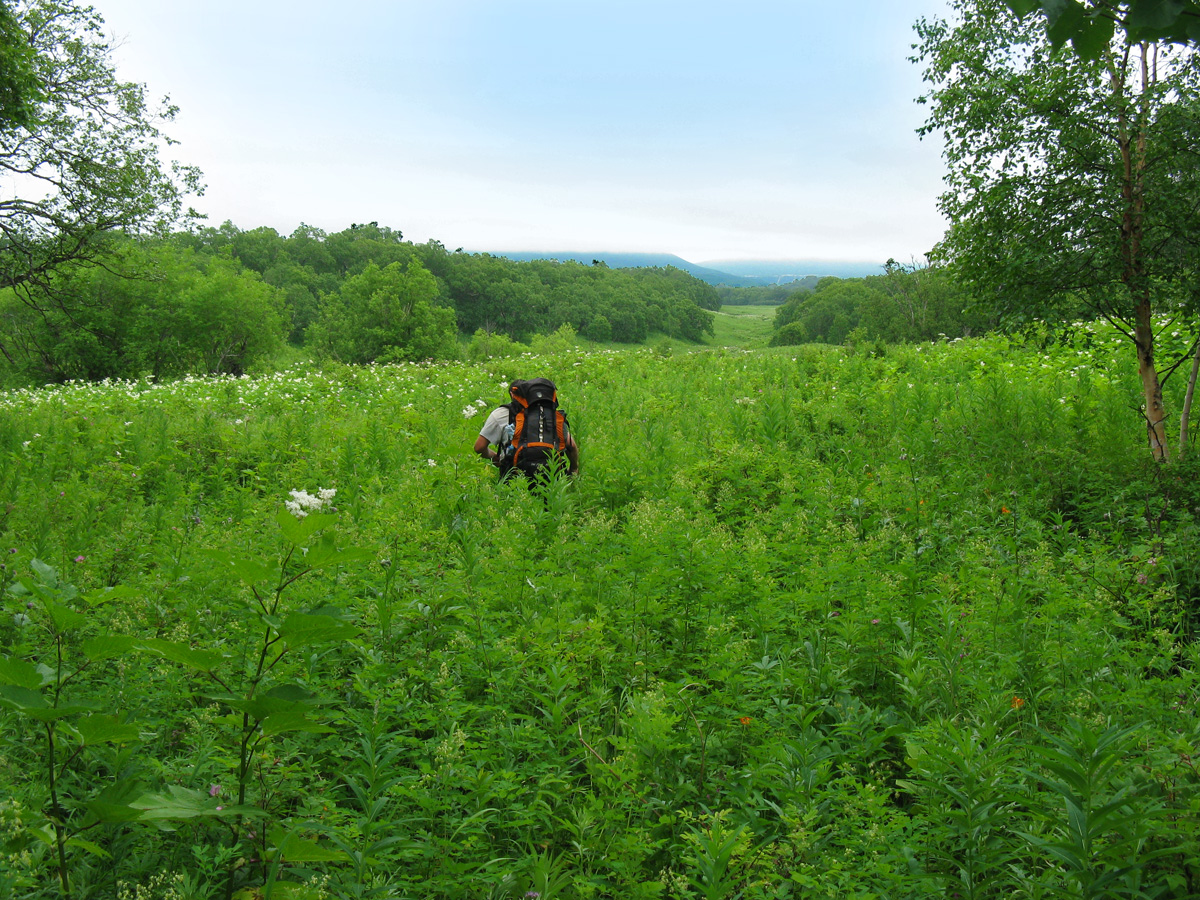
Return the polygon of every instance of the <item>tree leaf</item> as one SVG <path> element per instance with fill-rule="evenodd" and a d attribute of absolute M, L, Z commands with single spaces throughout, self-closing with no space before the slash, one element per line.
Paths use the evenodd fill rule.
<path fill-rule="evenodd" d="M 93 711 L 97 704 L 77 704 L 54 707 L 50 705 L 42 694 L 23 687 L 7 685 L 0 685 L 0 704 L 42 722 L 50 722 L 81 713 Z"/>
<path fill-rule="evenodd" d="M 189 789 L 175 785 L 169 785 L 166 793 L 145 793 L 130 803 L 130 807 L 141 811 L 140 818 L 146 820 L 160 820 L 187 819 L 201 817 L 227 817 L 232 816 L 265 817 L 265 812 L 257 807 L 246 805 L 223 805 L 219 798 L 210 797 L 206 792 Z"/>
<path fill-rule="evenodd" d="M 1087 18 L 1083 21 L 1070 39 L 1073 46 L 1078 56 L 1083 59 L 1092 60 L 1098 59 L 1111 43 L 1115 32 L 1115 23 L 1112 19 L 1101 16 Z"/>
<path fill-rule="evenodd" d="M 307 546 L 310 539 L 318 530 L 331 526 L 336 523 L 336 516 L 322 513 L 311 513 L 302 518 L 298 519 L 285 509 L 281 509 L 277 516 L 277 521 L 284 539 L 287 543 L 297 546 Z"/>
<path fill-rule="evenodd" d="M 1084 25 L 1087 18 L 1086 11 L 1077 0 L 1053 0 L 1053 2 L 1043 2 L 1043 8 L 1046 12 L 1047 20 L 1047 34 L 1053 46 L 1060 47 L 1076 36 Z"/>
<path fill-rule="evenodd" d="M 1182 0 L 1131 0 L 1126 20 L 1126 27 L 1133 32 L 1142 29 L 1151 30 L 1170 30 L 1176 25 L 1180 16 L 1187 4 Z"/>
<path fill-rule="evenodd" d="M 132 598 L 137 596 L 137 591 L 127 586 L 119 585 L 112 587 L 105 587 L 84 594 L 80 596 L 89 606 L 96 607 L 116 600 Z"/>
<path fill-rule="evenodd" d="M 300 863 L 346 861 L 350 857 L 343 851 L 321 846 L 315 839 L 303 838 L 294 831 L 288 834 L 279 846 L 275 850 L 275 854 L 287 863 Z"/>
<path fill-rule="evenodd" d="M 91 854 L 105 859 L 110 858 L 110 854 L 100 846 L 90 841 L 77 837 L 72 837 L 67 839 L 66 846 L 71 847 L 76 847 L 84 850 Z"/>
<path fill-rule="evenodd" d="M 11 685 L 33 690 L 41 687 L 44 679 L 35 666 L 22 660 L 6 657 L 0 657 L 0 684 Z"/>
<path fill-rule="evenodd" d="M 75 729 L 79 734 L 85 747 L 103 743 L 125 743 L 140 740 L 140 731 L 135 725 L 121 722 L 114 717 L 103 715 L 91 715 L 74 724 Z"/>
<path fill-rule="evenodd" d="M 264 581 L 273 582 L 279 582 L 279 566 L 265 563 L 258 560 L 236 557 L 224 551 L 208 550 L 203 554 L 218 563 L 220 567 L 248 586 L 252 586 Z"/>
<path fill-rule="evenodd" d="M 138 639 L 131 636 L 119 635 L 105 635 L 82 642 L 81 650 L 89 660 L 100 661 L 125 656 L 138 648 Z"/>
<path fill-rule="evenodd" d="M 225 655 L 216 652 L 194 649 L 186 645 L 159 639 L 142 639 L 137 642 L 136 648 L 203 672 L 209 672 L 226 659 Z"/>
<path fill-rule="evenodd" d="M 327 725 L 323 725 L 308 718 L 306 714 L 298 711 L 289 711 L 269 715 L 261 720 L 260 725 L 264 736 L 272 736 L 287 732 L 322 733 L 334 733 L 335 729 Z"/>
<path fill-rule="evenodd" d="M 1039 0 L 1005 0 L 1007 6 L 1019 17 L 1024 17 L 1039 7 Z"/>
<path fill-rule="evenodd" d="M 280 630 L 280 637 L 293 649 L 320 643 L 346 640 L 358 634 L 359 630 L 356 626 L 327 615 L 296 613 L 287 618 Z"/>
<path fill-rule="evenodd" d="M 88 623 L 87 617 L 63 604 L 48 599 L 45 603 L 45 607 L 53 622 L 57 631 L 62 632 L 81 628 Z"/>

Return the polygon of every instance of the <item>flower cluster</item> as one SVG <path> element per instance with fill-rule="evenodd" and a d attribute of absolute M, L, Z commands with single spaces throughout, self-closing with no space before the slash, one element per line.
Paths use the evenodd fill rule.
<path fill-rule="evenodd" d="M 293 499 L 285 502 L 286 509 L 300 520 L 313 512 L 319 512 L 331 505 L 337 489 L 331 488 L 320 488 L 314 496 L 302 490 L 293 490 L 289 492 Z"/>

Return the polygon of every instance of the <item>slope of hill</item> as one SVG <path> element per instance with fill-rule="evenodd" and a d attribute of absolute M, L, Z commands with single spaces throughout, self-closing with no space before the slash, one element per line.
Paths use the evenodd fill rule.
<path fill-rule="evenodd" d="M 822 276 L 856 277 L 869 274 L 878 274 L 881 265 L 873 263 L 844 263 L 824 261 L 768 261 L 742 260 L 717 263 L 696 264 L 673 254 L 628 252 L 498 251 L 491 254 L 519 261 L 527 261 L 535 259 L 550 259 L 588 264 L 599 261 L 612 268 L 657 267 L 674 266 L 710 284 L 735 287 L 789 283 L 811 275 Z"/>

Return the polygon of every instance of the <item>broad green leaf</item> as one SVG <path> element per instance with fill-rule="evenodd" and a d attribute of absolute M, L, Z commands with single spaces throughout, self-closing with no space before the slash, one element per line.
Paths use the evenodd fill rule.
<path fill-rule="evenodd" d="M 81 648 L 87 658 L 94 661 L 99 661 L 126 656 L 138 648 L 138 639 L 130 636 L 120 635 L 106 635 L 84 641 Z"/>
<path fill-rule="evenodd" d="M 58 602 L 47 600 L 44 605 L 58 632 L 80 628 L 86 625 L 88 621 L 86 616 Z"/>
<path fill-rule="evenodd" d="M 98 845 L 90 841 L 77 837 L 70 837 L 66 842 L 66 846 L 79 848 L 101 858 L 110 858 L 110 854 Z"/>
<path fill-rule="evenodd" d="M 93 711 L 97 704 L 66 704 L 56 707 L 51 706 L 43 695 L 35 691 L 22 687 L 7 685 L 0 685 L 0 704 L 42 722 L 51 722 L 77 714 Z"/>
<path fill-rule="evenodd" d="M 268 698 L 304 704 L 311 706 L 318 705 L 319 701 L 316 695 L 310 690 L 302 685 L 294 683 L 282 683 L 273 686 L 263 692 L 261 696 Z"/>
<path fill-rule="evenodd" d="M 343 851 L 321 846 L 316 840 L 302 837 L 294 831 L 289 833 L 280 846 L 275 849 L 275 854 L 282 857 L 283 861 L 287 863 L 298 863 L 344 861 L 348 860 L 349 856 Z"/>
<path fill-rule="evenodd" d="M 1047 34 L 1052 44 L 1056 47 L 1060 47 L 1073 38 L 1084 25 L 1087 17 L 1085 10 L 1077 0 L 1058 0 L 1053 4 L 1044 2 L 1042 7 L 1046 10 L 1047 20 Z"/>
<path fill-rule="evenodd" d="M 35 708 L 49 708 L 49 704 L 43 696 L 35 690 L 23 685 L 19 686 L 10 684 L 0 685 L 0 703 L 13 709 L 24 710 Z"/>
<path fill-rule="evenodd" d="M 1006 4 L 1017 16 L 1022 17 L 1027 15 L 1039 7 L 1038 0 L 1005 0 Z"/>
<path fill-rule="evenodd" d="M 0 684 L 11 685 L 33 690 L 42 686 L 43 678 L 35 666 L 22 660 L 5 657 L 0 657 Z"/>
<path fill-rule="evenodd" d="M 139 740 L 140 731 L 135 725 L 119 722 L 115 717 L 102 715 L 93 715 L 85 718 L 74 725 L 75 729 L 79 734 L 85 747 L 103 743 L 126 743 Z"/>
<path fill-rule="evenodd" d="M 159 639 L 144 639 L 137 642 L 136 648 L 203 672 L 208 672 L 225 660 L 225 655 L 216 652 L 194 649 L 186 645 Z"/>
<path fill-rule="evenodd" d="M 82 599 L 90 606 L 99 606 L 116 600 L 125 599 L 137 596 L 137 592 L 128 586 L 121 585 L 113 587 L 106 587 L 83 594 Z"/>
<path fill-rule="evenodd" d="M 120 824 L 138 820 L 143 815 L 143 811 L 124 804 L 95 800 L 86 803 L 85 807 L 98 821 L 109 824 Z"/>
<path fill-rule="evenodd" d="M 1084 20 L 1070 39 L 1077 54 L 1080 58 L 1089 60 L 1098 59 L 1112 41 L 1115 31 L 1115 23 L 1112 19 L 1105 17 L 1093 17 Z"/>
<path fill-rule="evenodd" d="M 58 576 L 56 570 L 52 567 L 40 560 L 35 558 L 30 561 L 30 566 L 37 574 L 46 586 L 53 589 L 58 587 Z"/>
<path fill-rule="evenodd" d="M 268 737 L 287 732 L 322 733 L 334 733 L 335 729 L 329 726 L 318 723 L 310 719 L 303 713 L 292 711 L 269 715 L 261 720 L 260 725 L 263 735 Z"/>
<path fill-rule="evenodd" d="M 310 708 L 310 704 L 286 699 L 261 695 L 250 699 L 234 697 L 226 695 L 206 695 L 210 698 L 225 704 L 236 711 L 248 714 L 254 721 L 261 721 L 269 716 L 290 713 L 302 714 Z"/>
<path fill-rule="evenodd" d="M 132 808 L 142 811 L 140 818 L 147 820 L 164 819 L 185 819 L 201 817 L 220 817 L 237 816 L 262 817 L 266 814 L 257 807 L 246 805 L 225 805 L 219 798 L 211 797 L 206 792 L 170 785 L 165 793 L 151 793 L 143 794 L 128 805 Z"/>
<path fill-rule="evenodd" d="M 1126 20 L 1127 27 L 1131 30 L 1145 29 L 1152 30 L 1169 30 L 1173 28 L 1187 4 L 1182 0 L 1131 0 Z"/>
<path fill-rule="evenodd" d="M 360 630 L 355 626 L 327 615 L 297 613 L 288 617 L 280 630 L 280 635 L 290 648 L 297 648 L 319 643 L 346 640 L 358 634 Z"/>
<path fill-rule="evenodd" d="M 338 565 L 344 565 L 363 562 L 373 559 L 374 555 L 368 548 L 349 548 L 338 550 L 331 539 L 327 542 L 324 540 L 305 555 L 303 563 L 313 569 L 323 569 Z"/>
<path fill-rule="evenodd" d="M 279 577 L 279 567 L 256 560 L 236 557 L 224 551 L 208 550 L 204 554 L 218 563 L 222 568 L 247 585 L 253 585 L 264 581 L 277 582 Z"/>
<path fill-rule="evenodd" d="M 331 526 L 336 523 L 336 516 L 322 513 L 311 513 L 302 518 L 298 519 L 284 508 L 276 515 L 282 536 L 287 543 L 297 546 L 306 546 L 313 535 L 320 529 Z"/>

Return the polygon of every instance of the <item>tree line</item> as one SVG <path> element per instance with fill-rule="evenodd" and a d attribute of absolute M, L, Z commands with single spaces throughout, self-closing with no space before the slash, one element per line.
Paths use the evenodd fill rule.
<path fill-rule="evenodd" d="M 973 302 L 946 268 L 935 266 L 903 266 L 890 259 L 881 275 L 843 279 L 832 276 L 822 277 L 811 291 L 795 291 L 776 311 L 771 346 L 788 346 L 812 342 L 841 345 L 852 339 L 889 342 L 910 342 L 979 335 L 998 326 L 997 317 L 986 307 Z"/>
<path fill-rule="evenodd" d="M 305 225 L 285 237 L 268 227 L 244 231 L 228 223 L 157 237 L 112 236 L 85 264 L 61 265 L 35 282 L 0 290 L 0 349 L 10 381 L 34 382 L 208 373 L 240 374 L 275 357 L 289 342 L 319 358 L 351 363 L 452 358 L 460 353 L 460 336 L 480 332 L 522 343 L 565 327 L 596 342 L 642 343 L 653 333 L 696 342 L 713 331 L 712 311 L 721 305 L 714 288 L 676 268 L 619 269 L 548 260 L 517 262 L 502 257 L 448 251 L 437 241 L 419 244 L 404 240 L 400 231 L 372 223 L 329 234 Z"/>

